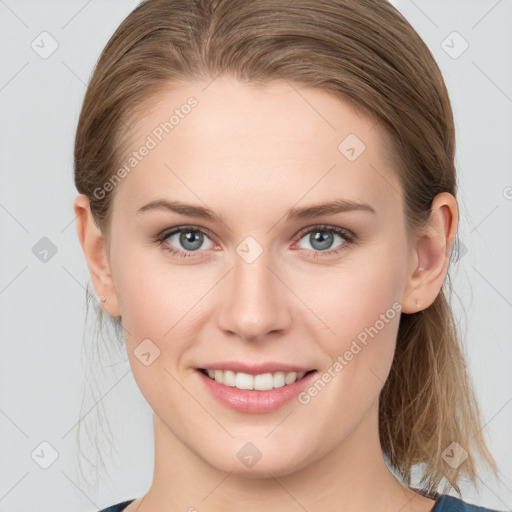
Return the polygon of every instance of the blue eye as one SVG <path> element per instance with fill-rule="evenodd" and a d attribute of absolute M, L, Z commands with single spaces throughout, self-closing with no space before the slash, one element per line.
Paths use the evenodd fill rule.
<path fill-rule="evenodd" d="M 332 226 L 316 226 L 312 229 L 310 229 L 302 234 L 299 240 L 306 239 L 310 246 L 308 249 L 313 250 L 315 258 L 325 256 L 323 255 L 332 256 L 338 254 L 348 246 L 348 244 L 353 243 L 354 239 L 353 235 L 346 230 Z M 338 237 L 341 241 L 336 248 L 332 249 L 331 248 L 335 243 L 335 238 Z"/>
<path fill-rule="evenodd" d="M 195 257 L 195 253 L 202 249 L 204 250 L 212 247 L 213 245 L 210 240 L 210 246 L 203 247 L 204 242 L 209 239 L 204 231 L 197 228 L 184 226 L 164 233 L 156 240 L 163 246 L 163 249 L 172 253 L 179 257 Z M 178 243 L 184 250 L 175 247 Z M 172 242 L 168 242 L 174 238 L 177 238 Z"/>
<path fill-rule="evenodd" d="M 184 226 L 166 231 L 157 237 L 156 241 L 161 245 L 163 249 L 180 258 L 190 258 L 203 256 L 203 251 L 210 249 L 215 245 L 203 229 L 193 226 Z M 306 239 L 310 246 L 307 251 L 312 252 L 314 258 L 337 255 L 355 241 L 355 237 L 350 231 L 340 228 L 332 226 L 321 225 L 310 228 L 300 234 L 299 241 Z M 335 242 L 336 236 L 341 240 L 336 249 L 331 248 Z"/>

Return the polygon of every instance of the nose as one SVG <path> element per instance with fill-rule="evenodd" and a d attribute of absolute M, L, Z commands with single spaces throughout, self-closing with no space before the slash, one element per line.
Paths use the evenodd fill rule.
<path fill-rule="evenodd" d="M 281 334 L 289 329 L 292 321 L 292 314 L 290 300 L 290 293 L 279 277 L 279 271 L 266 250 L 253 262 L 249 263 L 237 254 L 234 255 L 233 267 L 222 285 L 222 293 L 220 299 L 220 312 L 218 316 L 218 327 L 225 332 L 236 335 L 243 340 L 254 341 L 267 338 L 271 335 Z"/>

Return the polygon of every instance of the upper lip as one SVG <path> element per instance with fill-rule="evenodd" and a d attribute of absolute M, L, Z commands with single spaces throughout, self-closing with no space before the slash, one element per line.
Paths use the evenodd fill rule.
<path fill-rule="evenodd" d="M 206 363 L 197 369 L 224 370 L 230 370 L 234 372 L 241 372 L 254 375 L 282 371 L 286 373 L 293 372 L 307 372 L 314 369 L 314 368 L 291 364 L 276 362 L 268 362 L 256 364 L 251 364 L 238 361 L 224 361 L 226 362 Z"/>

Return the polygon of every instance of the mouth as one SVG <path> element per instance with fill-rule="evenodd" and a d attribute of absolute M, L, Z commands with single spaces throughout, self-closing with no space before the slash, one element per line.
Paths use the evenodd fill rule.
<path fill-rule="evenodd" d="M 308 371 L 294 372 L 296 371 L 289 372 L 281 371 L 252 374 L 244 372 L 238 372 L 231 370 L 225 370 L 198 368 L 197 370 L 210 379 L 220 384 L 241 390 L 266 391 L 282 388 L 293 384 L 305 378 L 317 369 L 313 369 Z"/>
<path fill-rule="evenodd" d="M 237 362 L 211 363 L 214 368 L 196 368 L 196 373 L 206 392 L 224 406 L 242 413 L 257 414 L 272 412 L 291 402 L 317 378 L 318 373 L 316 369 L 309 370 L 303 367 L 269 362 L 258 365 Z M 241 369 L 246 371 L 237 371 Z"/>

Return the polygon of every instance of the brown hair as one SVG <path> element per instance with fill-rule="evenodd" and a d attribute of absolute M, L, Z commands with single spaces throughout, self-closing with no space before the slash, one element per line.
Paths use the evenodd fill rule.
<path fill-rule="evenodd" d="M 229 74 L 241 80 L 262 83 L 280 79 L 332 93 L 376 121 L 388 141 L 389 153 L 403 186 L 405 215 L 411 232 L 428 220 L 432 201 L 437 194 L 446 191 L 456 196 L 454 123 L 449 99 L 442 75 L 429 49 L 404 17 L 385 0 L 146 0 L 133 10 L 112 36 L 101 55 L 87 89 L 77 129 L 75 145 L 75 181 L 78 191 L 89 197 L 94 217 L 108 243 L 112 194 L 99 198 L 93 192 L 109 180 L 122 161 L 123 143 L 129 135 L 129 126 L 143 106 L 162 89 L 190 80 L 212 80 L 220 74 Z M 429 492 L 437 490 L 443 477 L 460 493 L 458 484 L 464 476 L 477 485 L 476 461 L 479 454 L 497 475 L 496 465 L 488 450 L 483 436 L 479 409 L 474 396 L 445 289 L 441 290 L 433 304 L 421 312 L 401 315 L 396 351 L 390 374 L 380 395 L 379 428 L 383 451 L 392 467 L 410 484 L 412 466 L 423 463 L 423 488 Z M 456 442 L 470 454 L 458 468 L 452 469 L 442 457 L 443 452 L 452 442 Z M 444 285 L 451 291 L 449 276 Z"/>

